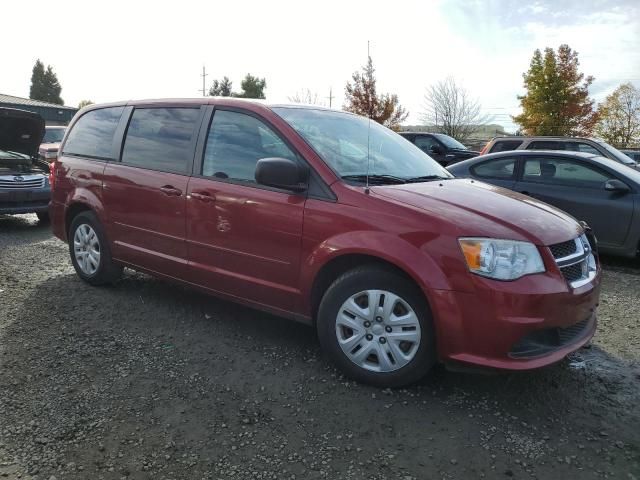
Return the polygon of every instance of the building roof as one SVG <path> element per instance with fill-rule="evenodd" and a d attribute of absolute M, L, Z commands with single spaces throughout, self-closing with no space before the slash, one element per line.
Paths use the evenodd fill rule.
<path fill-rule="evenodd" d="M 61 109 L 76 110 L 78 108 L 60 105 L 46 102 L 8 95 L 2 94 L 0 92 L 0 104 L 8 104 L 28 106 L 35 107 L 43 107 Z"/>

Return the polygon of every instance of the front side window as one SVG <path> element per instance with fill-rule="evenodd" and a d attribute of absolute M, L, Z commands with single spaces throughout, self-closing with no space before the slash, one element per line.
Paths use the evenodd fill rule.
<path fill-rule="evenodd" d="M 530 158 L 525 161 L 523 176 L 523 181 L 588 188 L 602 188 L 605 182 L 615 177 L 599 169 L 570 160 L 558 158 Z"/>
<path fill-rule="evenodd" d="M 214 115 L 207 139 L 202 170 L 202 175 L 232 180 L 255 183 L 255 171 L 258 160 L 271 157 L 285 158 L 296 161 L 296 156 L 272 129 L 255 117 L 243 113 L 221 110 L 217 110 Z"/>
<path fill-rule="evenodd" d="M 586 153 L 588 153 L 600 156 L 601 154 L 597 149 L 590 145 L 586 143 L 580 142 L 570 142 L 567 149 L 570 150 Z"/>
<path fill-rule="evenodd" d="M 498 159 L 492 160 L 480 164 L 472 168 L 472 172 L 477 176 L 483 178 L 508 179 L 512 179 L 514 175 L 516 160 L 515 158 L 502 158 Z"/>
<path fill-rule="evenodd" d="M 431 137 L 425 136 L 417 136 L 414 143 L 419 148 L 425 152 L 429 153 L 434 146 L 439 146 L 437 141 Z"/>
<path fill-rule="evenodd" d="M 136 108 L 133 113 L 128 127 L 122 154 L 122 162 L 129 165 L 156 170 L 183 174 L 189 172 L 192 164 L 192 142 L 196 134 L 196 129 L 199 112 L 199 108 Z"/>
<path fill-rule="evenodd" d="M 504 141 L 497 141 L 493 146 L 490 151 L 490 153 L 495 153 L 505 151 L 510 151 L 515 150 L 522 144 L 522 140 L 506 140 Z"/>
<path fill-rule="evenodd" d="M 112 146 L 115 132 L 125 107 L 109 107 L 90 111 L 81 116 L 71 129 L 64 147 L 63 154 L 69 154 L 100 159 L 113 159 Z"/>
<path fill-rule="evenodd" d="M 396 133 L 369 119 L 348 113 L 311 108 L 285 107 L 276 107 L 272 109 L 285 120 L 305 139 L 332 170 L 340 177 L 359 182 L 365 182 L 367 177 L 375 176 L 388 178 L 393 177 L 396 182 L 405 181 L 426 177 L 452 178 L 451 174 L 415 145 Z"/>

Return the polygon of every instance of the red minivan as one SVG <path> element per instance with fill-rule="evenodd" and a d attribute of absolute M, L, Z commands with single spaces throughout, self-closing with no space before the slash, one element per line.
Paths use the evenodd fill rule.
<path fill-rule="evenodd" d="M 588 342 L 595 332 L 601 275 L 594 238 L 571 216 L 534 199 L 473 180 L 456 179 L 421 150 L 392 131 L 357 115 L 313 106 L 268 105 L 241 100 L 212 98 L 192 100 L 152 100 L 89 106 L 77 113 L 67 132 L 52 173 L 51 225 L 56 236 L 69 243 L 71 260 L 79 277 L 93 286 L 117 281 L 124 266 L 195 287 L 212 294 L 315 326 L 324 351 L 350 378 L 380 386 L 398 386 L 415 382 L 437 362 L 514 370 L 537 368 L 556 362 Z"/>

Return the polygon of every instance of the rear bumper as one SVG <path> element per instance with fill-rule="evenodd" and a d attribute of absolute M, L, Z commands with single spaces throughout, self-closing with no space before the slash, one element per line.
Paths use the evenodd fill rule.
<path fill-rule="evenodd" d="M 65 214 L 65 205 L 52 200 L 49 204 L 48 208 L 51 226 L 53 234 L 58 238 L 66 242 L 67 241 L 65 227 L 66 229 Z"/>
<path fill-rule="evenodd" d="M 17 191 L 9 190 L 4 190 L 0 191 L 0 214 L 14 214 L 47 212 L 51 194 L 51 188 L 47 187 L 30 190 L 21 190 Z"/>
<path fill-rule="evenodd" d="M 432 292 L 432 305 L 435 319 L 438 350 L 441 361 L 445 362 L 508 370 L 525 370 L 543 367 L 557 362 L 584 345 L 594 336 L 597 324 L 596 308 L 599 302 L 601 271 L 592 282 L 577 289 L 572 289 L 561 279 L 547 275 L 531 276 L 524 283 L 527 288 L 517 282 L 497 282 L 485 279 L 473 279 L 476 286 L 475 293 L 449 291 Z"/>

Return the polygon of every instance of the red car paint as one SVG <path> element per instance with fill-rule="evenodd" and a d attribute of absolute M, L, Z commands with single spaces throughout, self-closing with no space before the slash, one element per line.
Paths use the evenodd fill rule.
<path fill-rule="evenodd" d="M 458 180 L 373 187 L 369 189 L 344 183 L 286 121 L 265 105 L 229 99 L 130 101 L 128 107 L 202 105 L 207 108 L 230 107 L 249 112 L 271 125 L 304 159 L 333 193 L 337 201 L 326 201 L 295 193 L 287 194 L 194 176 L 164 173 L 126 166 L 116 161 L 90 160 L 61 154 L 55 165 L 55 186 L 50 207 L 51 225 L 56 236 L 65 241 L 72 214 L 82 209 L 92 209 L 104 225 L 114 258 L 125 265 L 193 286 L 212 294 L 307 323 L 313 323 L 318 299 L 313 285 L 327 266 L 350 255 L 356 263 L 370 257 L 385 261 L 404 271 L 422 290 L 433 314 L 439 360 L 507 369 L 535 368 L 556 362 L 588 341 L 595 331 L 595 308 L 598 304 L 601 272 L 587 285 L 572 290 L 561 273 L 547 246 L 573 239 L 582 233 L 582 228 L 572 217 L 534 199 L 472 180 Z M 471 236 L 527 241 L 537 245 L 547 271 L 513 281 L 497 281 L 471 274 L 467 268 L 457 238 Z M 544 328 L 569 326 L 589 318 L 588 336 L 540 358 L 516 359 L 509 356 L 510 347 L 527 333 Z M 201 128 L 200 136 L 206 135 L 206 125 Z M 91 106 L 80 114 L 100 106 Z"/>

